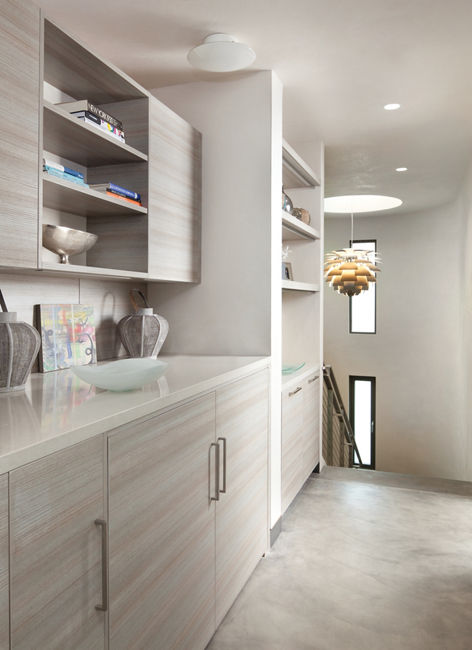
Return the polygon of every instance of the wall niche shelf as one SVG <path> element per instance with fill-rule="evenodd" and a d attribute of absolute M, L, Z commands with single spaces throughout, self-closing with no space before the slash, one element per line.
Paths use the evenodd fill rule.
<path fill-rule="evenodd" d="M 135 205 L 123 199 L 115 198 L 101 192 L 55 177 L 43 172 L 43 199 L 45 207 L 66 212 L 70 212 L 84 217 L 117 216 L 129 216 L 147 214 L 147 209 L 141 206 Z"/>
<path fill-rule="evenodd" d="M 119 141 L 67 113 L 49 102 L 43 101 L 44 112 L 43 121 L 44 136 L 44 148 L 48 151 L 60 155 L 81 165 L 88 167 L 103 165 L 136 162 L 147 162 L 148 156 L 125 143 Z"/>
<path fill-rule="evenodd" d="M 319 284 L 314 283 L 302 282 L 290 280 L 281 280 L 282 291 L 292 291 L 310 293 L 317 293 L 320 289 Z"/>
<path fill-rule="evenodd" d="M 286 141 L 283 139 L 282 150 L 282 170 L 283 184 L 285 189 L 296 188 L 313 188 L 321 185 L 315 173 Z"/>
<path fill-rule="evenodd" d="M 319 231 L 311 226 L 306 224 L 286 211 L 282 210 L 282 238 L 284 241 L 297 240 L 316 240 L 320 238 Z"/>

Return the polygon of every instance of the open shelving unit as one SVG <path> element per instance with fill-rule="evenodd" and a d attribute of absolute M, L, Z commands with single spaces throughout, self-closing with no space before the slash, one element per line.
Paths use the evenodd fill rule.
<path fill-rule="evenodd" d="M 141 194 L 142 206 L 40 171 L 41 197 L 40 224 L 49 223 L 76 228 L 98 235 L 98 241 L 88 252 L 74 258 L 69 265 L 60 264 L 56 255 L 39 245 L 39 267 L 55 273 L 125 278 L 146 278 L 148 273 L 148 209 L 149 93 L 112 65 L 105 62 L 74 38 L 70 36 L 48 19 L 44 17 L 44 80 L 41 127 L 43 156 L 81 172 L 87 184 L 113 182 Z M 64 102 L 86 99 L 123 122 L 126 144 L 109 134 L 85 123 L 67 112 L 60 104 Z M 130 255 L 122 255 L 117 246 L 118 239 L 129 242 Z"/>
<path fill-rule="evenodd" d="M 322 193 L 319 177 L 313 169 L 287 142 L 283 140 L 282 155 L 282 179 L 285 192 L 291 199 L 295 207 L 304 208 L 310 212 L 311 222 L 307 224 L 285 210 L 281 209 L 282 245 L 290 247 L 287 260 L 291 265 L 293 278 L 281 280 L 282 300 L 282 365 L 296 365 L 304 361 L 307 368 L 320 367 L 320 317 L 321 251 L 322 207 L 321 203 Z M 320 173 L 322 168 L 321 155 L 318 151 Z M 312 158 L 317 161 L 316 150 Z"/>

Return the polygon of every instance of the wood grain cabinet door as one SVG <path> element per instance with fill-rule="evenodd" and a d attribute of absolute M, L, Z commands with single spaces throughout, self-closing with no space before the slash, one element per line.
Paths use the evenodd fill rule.
<path fill-rule="evenodd" d="M 225 491 L 221 493 L 216 509 L 216 625 L 220 623 L 259 561 L 267 549 L 268 539 L 268 406 L 269 397 L 268 371 L 265 370 L 217 390 L 216 395 L 216 415 L 217 439 L 220 446 L 220 489 Z M 226 452 L 226 463 L 223 457 Z"/>
<path fill-rule="evenodd" d="M 304 477 L 305 465 L 303 457 L 305 436 L 304 431 L 304 393 L 305 389 L 304 382 L 300 383 L 284 389 L 282 393 L 282 473 L 281 481 L 282 503 L 282 514 L 287 509 L 304 483 Z"/>
<path fill-rule="evenodd" d="M 5 474 L 0 477 L 0 650 L 8 650 L 9 646 L 9 552 L 8 529 L 8 475 Z"/>
<path fill-rule="evenodd" d="M 109 504 L 110 618 L 110 649 L 118 650 L 203 650 L 213 634 L 215 627 L 214 591 L 215 579 L 215 509 L 210 497 L 214 494 L 215 458 L 214 438 L 215 432 L 215 398 L 213 393 L 112 434 L 109 438 Z"/>
<path fill-rule="evenodd" d="M 39 8 L 29 0 L 7 0 L 0 3 L 0 154 L 0 266 L 37 268 L 38 224 L 38 173 L 39 139 L 40 21 Z"/>
<path fill-rule="evenodd" d="M 155 98 L 150 97 L 149 173 L 149 203 L 148 207 L 149 231 L 149 258 L 148 269 L 151 279 L 186 282 L 200 282 L 201 247 L 201 134 L 184 120 Z"/>
<path fill-rule="evenodd" d="M 105 647 L 105 613 L 95 608 L 102 603 L 102 543 L 101 530 L 94 522 L 104 517 L 104 441 L 102 436 L 98 436 L 14 470 L 10 474 L 11 650 L 98 650 Z"/>
<path fill-rule="evenodd" d="M 303 463 L 305 480 L 313 471 L 316 466 L 319 462 L 319 447 L 320 438 L 319 423 L 320 403 L 319 405 L 320 378 L 315 372 L 312 376 L 308 377 L 304 385 L 303 406 L 304 428 L 304 446 Z"/>

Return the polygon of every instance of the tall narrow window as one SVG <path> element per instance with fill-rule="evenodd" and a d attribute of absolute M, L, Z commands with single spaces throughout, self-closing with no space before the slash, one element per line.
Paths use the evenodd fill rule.
<path fill-rule="evenodd" d="M 376 333 L 376 283 L 371 282 L 367 291 L 363 291 L 360 295 L 349 298 L 350 304 L 350 333 Z M 376 251 L 376 240 L 355 240 L 351 242 L 351 246 L 356 249 L 369 251 L 373 255 L 369 255 L 370 260 L 374 263 L 374 255 Z"/>
<path fill-rule="evenodd" d="M 375 377 L 349 376 L 349 399 L 350 421 L 352 425 L 354 433 L 354 437 L 360 457 L 354 454 L 354 464 L 361 464 L 363 468 L 375 469 Z"/>

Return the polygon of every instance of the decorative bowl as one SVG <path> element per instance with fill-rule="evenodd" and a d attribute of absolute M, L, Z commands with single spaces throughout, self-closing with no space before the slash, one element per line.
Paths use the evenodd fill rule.
<path fill-rule="evenodd" d="M 163 375 L 168 365 L 166 362 L 150 358 L 130 358 L 115 361 L 101 365 L 89 365 L 72 367 L 71 369 L 74 374 L 84 381 L 96 387 L 116 392 L 120 392 L 133 390 L 153 381 Z"/>
<path fill-rule="evenodd" d="M 69 263 L 69 256 L 77 255 L 90 249 L 96 242 L 98 238 L 97 235 L 74 229 L 56 225 L 48 224 L 42 225 L 42 232 L 43 238 L 42 243 L 44 247 L 60 256 L 60 262 L 64 264 Z"/>

